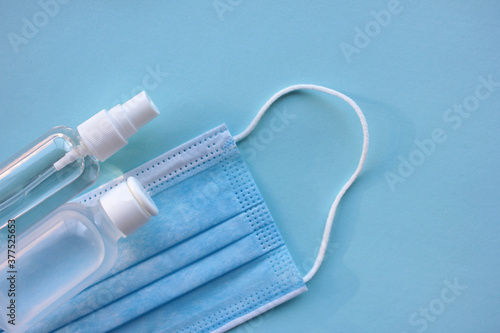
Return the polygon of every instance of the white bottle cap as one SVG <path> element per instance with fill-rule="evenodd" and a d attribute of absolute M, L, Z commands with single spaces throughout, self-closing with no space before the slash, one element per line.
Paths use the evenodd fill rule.
<path fill-rule="evenodd" d="M 103 110 L 98 113 L 77 127 L 79 133 L 83 143 L 89 153 L 93 155 L 100 161 L 104 161 L 127 144 L 127 139 L 136 133 L 140 128 L 159 115 L 159 111 L 148 96 L 145 91 L 143 91 L 122 105 L 119 104 L 108 111 Z"/>
<path fill-rule="evenodd" d="M 123 182 L 100 198 L 100 202 L 103 209 L 113 224 L 126 236 L 134 232 L 150 220 L 150 217 L 158 215 L 158 208 L 137 179 L 133 177 L 129 177 L 126 182 Z"/>

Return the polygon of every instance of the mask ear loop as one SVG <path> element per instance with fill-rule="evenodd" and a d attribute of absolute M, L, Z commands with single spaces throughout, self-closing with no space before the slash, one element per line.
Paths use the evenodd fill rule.
<path fill-rule="evenodd" d="M 337 195 L 330 209 L 326 222 L 319 252 L 312 268 L 303 278 L 307 283 L 318 271 L 324 259 L 329 240 L 335 214 L 340 201 L 346 192 L 358 176 L 362 169 L 365 162 L 368 151 L 369 141 L 369 135 L 368 126 L 364 115 L 359 106 L 349 97 L 335 90 L 321 86 L 308 84 L 300 84 L 288 87 L 278 92 L 270 99 L 266 103 L 259 111 L 256 116 L 247 128 L 241 133 L 235 136 L 234 139 L 237 143 L 247 137 L 255 128 L 264 114 L 278 98 L 293 91 L 305 89 L 314 90 L 322 92 L 338 97 L 348 103 L 354 110 L 358 116 L 363 130 L 363 146 L 361 156 L 356 170 L 345 184 Z"/>

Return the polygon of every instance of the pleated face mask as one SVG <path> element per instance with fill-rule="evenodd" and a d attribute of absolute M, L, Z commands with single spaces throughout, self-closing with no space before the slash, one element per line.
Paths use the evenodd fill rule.
<path fill-rule="evenodd" d="M 135 176 L 152 196 L 160 211 L 159 215 L 135 233 L 119 242 L 118 258 L 113 268 L 100 280 L 57 309 L 29 331 L 90 332 L 118 331 L 126 332 L 224 332 L 306 291 L 305 283 L 316 273 L 324 257 L 336 208 L 340 200 L 361 170 L 368 150 L 368 132 L 365 119 L 359 107 L 348 97 L 331 89 L 310 85 L 297 85 L 280 91 L 267 102 L 249 127 L 241 134 L 233 138 L 224 124 L 172 150 L 77 199 L 83 204 L 92 205 L 105 193 L 130 176 Z M 255 183 L 235 144 L 250 134 L 271 104 L 282 95 L 298 89 L 310 89 L 322 91 L 342 98 L 352 106 L 360 118 L 364 135 L 363 150 L 358 167 L 336 198 L 331 208 L 326 224 L 320 251 L 312 269 L 305 277 L 301 276 Z"/>

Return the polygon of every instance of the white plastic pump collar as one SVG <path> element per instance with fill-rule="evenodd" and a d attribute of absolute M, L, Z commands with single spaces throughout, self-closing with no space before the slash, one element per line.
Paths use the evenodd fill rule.
<path fill-rule="evenodd" d="M 158 208 L 137 179 L 133 177 L 129 177 L 126 182 L 121 183 L 115 188 L 101 197 L 100 202 L 104 211 L 108 216 L 111 222 L 126 236 L 130 235 L 150 220 L 150 217 L 158 215 Z"/>
<path fill-rule="evenodd" d="M 119 104 L 108 111 L 103 110 L 98 113 L 77 127 L 83 143 L 90 154 L 94 155 L 99 161 L 104 161 L 126 145 L 129 138 L 150 121 L 159 115 L 159 111 L 144 90 L 122 105 Z"/>

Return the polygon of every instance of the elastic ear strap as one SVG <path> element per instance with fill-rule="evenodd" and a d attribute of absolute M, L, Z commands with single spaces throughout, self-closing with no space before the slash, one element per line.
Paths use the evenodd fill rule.
<path fill-rule="evenodd" d="M 288 87 L 278 92 L 270 99 L 266 103 L 259 111 L 256 116 L 247 128 L 241 133 L 235 136 L 234 140 L 238 142 L 247 137 L 255 128 L 264 114 L 277 99 L 284 95 L 293 91 L 304 89 L 314 90 L 326 93 L 340 98 L 349 104 L 354 110 L 358 116 L 363 130 L 363 146 L 361 156 L 356 170 L 345 184 L 337 195 L 330 209 L 326 222 L 319 252 L 312 268 L 303 278 L 306 283 L 316 274 L 324 259 L 329 240 L 335 214 L 340 201 L 346 192 L 358 176 L 362 169 L 365 162 L 368 151 L 369 141 L 369 135 L 368 126 L 364 114 L 356 103 L 349 97 L 337 91 L 322 86 L 307 84 L 300 84 Z"/>

